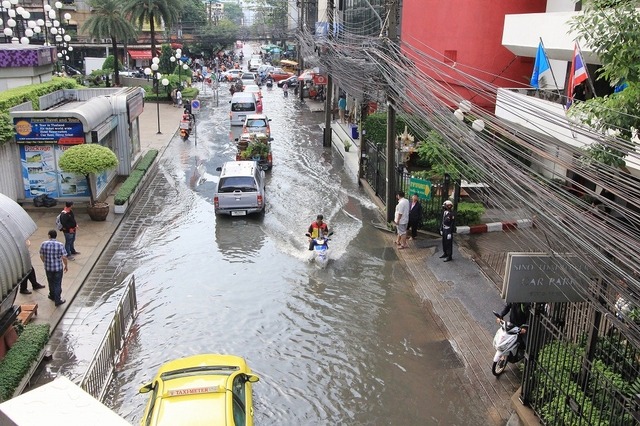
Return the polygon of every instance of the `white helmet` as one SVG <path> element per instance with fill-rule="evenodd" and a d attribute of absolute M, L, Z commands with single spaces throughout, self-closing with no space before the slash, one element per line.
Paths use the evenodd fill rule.
<path fill-rule="evenodd" d="M 443 207 L 451 206 L 454 204 L 449 200 L 447 200 L 443 203 Z"/>

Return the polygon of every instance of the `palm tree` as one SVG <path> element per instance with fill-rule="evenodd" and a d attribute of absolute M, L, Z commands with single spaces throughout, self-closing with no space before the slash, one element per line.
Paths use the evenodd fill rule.
<path fill-rule="evenodd" d="M 130 17 L 132 21 L 137 22 L 139 28 L 141 28 L 145 22 L 149 22 L 150 26 L 151 42 L 151 51 L 152 57 L 158 56 L 156 48 L 155 35 L 155 25 L 161 25 L 162 21 L 167 27 L 178 21 L 180 14 L 181 1 L 173 0 L 124 0 L 124 14 Z"/>
<path fill-rule="evenodd" d="M 119 70 L 117 50 L 117 40 L 125 41 L 137 38 L 138 33 L 136 29 L 125 16 L 121 2 L 117 0 L 89 0 L 88 4 L 92 9 L 92 13 L 83 26 L 82 31 L 86 32 L 97 38 L 110 38 L 115 61 L 114 68 L 114 85 L 120 86 Z"/>

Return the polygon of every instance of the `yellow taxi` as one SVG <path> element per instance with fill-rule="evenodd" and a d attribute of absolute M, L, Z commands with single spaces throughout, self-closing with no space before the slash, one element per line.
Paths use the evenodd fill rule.
<path fill-rule="evenodd" d="M 253 425 L 254 414 L 252 400 L 252 383 L 259 382 L 259 377 L 253 374 L 243 358 L 233 355 L 201 354 L 171 361 L 161 366 L 153 381 L 142 386 L 138 392 L 151 394 L 140 425 L 224 425 L 247 426 Z"/>

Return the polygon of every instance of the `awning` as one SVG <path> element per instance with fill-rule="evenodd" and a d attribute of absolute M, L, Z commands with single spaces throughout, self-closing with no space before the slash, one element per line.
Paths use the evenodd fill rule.
<path fill-rule="evenodd" d="M 150 50 L 128 50 L 128 52 L 132 59 L 137 60 L 150 60 L 152 57 L 152 51 Z"/>

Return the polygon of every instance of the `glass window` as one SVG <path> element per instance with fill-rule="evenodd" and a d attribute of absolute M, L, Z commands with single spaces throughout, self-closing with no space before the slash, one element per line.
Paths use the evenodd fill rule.
<path fill-rule="evenodd" d="M 251 177 L 228 177 L 224 178 L 221 178 L 218 185 L 218 193 L 226 193 L 233 192 L 237 190 L 244 192 L 257 192 L 257 186 L 255 180 Z"/>
<path fill-rule="evenodd" d="M 234 378 L 233 383 L 232 389 L 233 407 L 233 413 L 234 421 L 236 425 L 246 425 L 246 392 L 245 394 L 246 380 L 244 374 L 239 374 Z"/>

